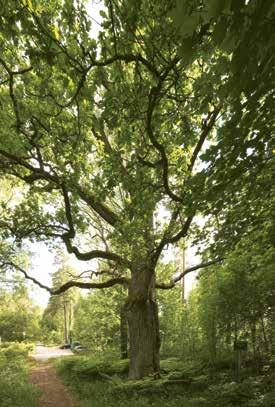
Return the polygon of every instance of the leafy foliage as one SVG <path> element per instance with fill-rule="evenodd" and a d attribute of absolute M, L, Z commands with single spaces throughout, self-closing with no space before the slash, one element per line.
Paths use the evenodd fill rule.
<path fill-rule="evenodd" d="M 40 328 L 39 324 L 40 318 L 40 309 L 34 305 L 28 293 L 27 289 L 22 282 L 10 290 L 0 288 L 0 336 L 3 341 L 14 341 L 18 340 L 21 341 L 25 339 L 30 340 L 36 340 L 40 334 Z"/>
<path fill-rule="evenodd" d="M 151 377 L 137 381 L 122 381 L 128 363 L 124 361 L 116 362 L 104 361 L 85 357 L 75 357 L 60 360 L 56 363 L 60 374 L 72 387 L 73 391 L 77 394 L 80 400 L 81 406 L 87 406 L 93 401 L 95 406 L 117 405 L 122 406 L 133 405 L 139 407 L 156 406 L 160 403 L 166 407 L 172 407 L 183 404 L 189 407 L 200 406 L 210 407 L 223 405 L 229 407 L 233 405 L 254 407 L 258 402 L 258 405 L 267 407 L 269 402 L 272 398 L 272 391 L 270 383 L 259 376 L 247 378 L 242 384 L 232 382 L 231 377 L 226 375 L 222 377 L 210 377 L 206 374 L 202 375 L 201 370 L 197 370 L 176 359 L 162 360 L 162 378 L 158 379 Z M 181 372 L 181 379 L 173 369 L 178 369 L 177 373 Z"/>
<path fill-rule="evenodd" d="M 274 248 L 266 229 L 256 231 L 248 237 L 244 237 L 229 255 L 222 266 L 212 266 L 206 271 L 201 271 L 198 285 L 191 295 L 188 306 L 193 308 L 193 322 L 187 330 L 186 334 L 194 329 L 196 333 L 196 340 L 197 352 L 201 352 L 199 357 L 217 366 L 234 366 L 234 360 L 232 351 L 234 341 L 243 336 L 247 340 L 249 345 L 247 358 L 259 369 L 266 363 L 270 363 L 270 357 L 272 346 L 272 303 L 274 280 L 273 266 L 274 262 Z"/>
<path fill-rule="evenodd" d="M 27 378 L 26 358 L 30 349 L 30 346 L 16 343 L 9 343 L 6 345 L 1 343 L 0 350 L 0 393 L 1 407 L 36 407 L 40 393 L 37 388 L 27 382 L 28 376 Z"/>
<path fill-rule="evenodd" d="M 223 6 L 213 1 L 205 2 L 203 10 L 199 2 L 176 2 L 176 17 L 184 20 L 179 34 L 170 18 L 173 3 L 160 1 L 153 5 L 146 2 L 130 3 L 126 13 L 126 2 L 111 5 L 103 15 L 103 29 L 97 42 L 88 35 L 91 25 L 82 2 L 75 6 L 13 1 L 4 6 L 2 40 L 4 49 L 1 66 L 3 80 L 1 95 L 5 108 L 1 138 L 2 172 L 20 178 L 28 186 L 23 200 L 5 216 L 4 229 L 10 229 L 20 241 L 25 238 L 42 239 L 62 238 L 68 249 L 82 259 L 101 255 L 98 251 L 88 251 L 84 258 L 71 241 L 75 236 L 103 222 L 106 238 L 118 256 L 103 255 L 127 266 L 131 260 L 133 241 L 142 254 L 148 254 L 149 246 L 155 244 L 154 263 L 158 259 L 165 244 L 175 243 L 187 233 L 194 214 L 202 209 L 207 214 L 212 213 L 246 183 L 248 187 L 252 182 L 252 177 L 247 177 L 248 168 L 256 174 L 269 154 L 268 146 L 270 105 L 268 85 L 263 87 L 258 77 L 253 79 L 258 92 L 254 92 L 249 83 L 245 89 L 240 89 L 231 68 L 237 56 L 232 59 L 228 52 L 219 50 L 215 40 L 215 30 L 222 18 L 230 19 L 223 26 L 227 28 L 229 37 L 239 40 L 237 22 L 251 9 L 251 19 L 243 35 L 245 39 L 252 29 L 251 23 L 259 6 L 252 1 L 245 7 L 244 2 L 225 2 Z M 149 226 L 153 214 L 157 215 L 160 205 L 173 213 L 169 226 L 156 223 L 152 232 Z M 195 163 L 206 139 L 213 139 L 204 156 L 208 170 L 193 171 Z M 272 19 L 272 10 L 266 6 L 260 19 L 259 28 L 253 32 L 261 34 L 265 18 Z M 248 65 L 262 72 L 261 60 L 265 58 L 258 51 Z M 235 54 L 242 54 L 244 38 L 240 38 Z M 259 106 L 257 119 L 251 116 L 257 98 Z M 96 238 L 92 244 L 103 250 L 102 240 Z M 183 36 L 183 56 L 178 49 L 178 40 Z M 193 51 L 190 62 L 188 47 Z M 211 131 L 216 127 L 220 127 L 216 134 Z M 18 71 L 13 70 L 12 66 L 20 66 Z M 89 215 L 83 216 L 83 207 Z M 257 45 L 263 38 L 259 35 Z"/>
<path fill-rule="evenodd" d="M 96 354 L 109 353 L 113 351 L 117 355 L 120 343 L 120 309 L 125 300 L 125 294 L 120 287 L 116 287 L 110 293 L 110 290 L 102 290 L 95 292 L 90 292 L 87 296 L 80 298 L 75 308 L 74 332 L 76 333 L 78 339 Z"/>
<path fill-rule="evenodd" d="M 44 339 L 50 343 L 69 343 L 73 338 L 73 334 L 72 329 L 74 321 L 75 305 L 79 298 L 79 294 L 76 288 L 71 288 L 71 289 L 59 295 L 50 297 L 48 304 L 43 313 L 41 320 L 41 326 L 43 333 Z M 74 268 L 70 266 L 66 255 L 60 250 L 58 249 L 55 262 L 57 267 L 56 271 L 52 273 L 52 284 L 53 288 L 57 288 L 77 274 Z"/>

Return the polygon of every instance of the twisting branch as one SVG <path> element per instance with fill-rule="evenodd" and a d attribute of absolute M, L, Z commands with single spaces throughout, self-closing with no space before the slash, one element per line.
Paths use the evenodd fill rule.
<path fill-rule="evenodd" d="M 51 182 L 59 187 L 60 189 L 61 185 L 60 179 L 56 175 L 52 174 L 41 168 L 37 168 L 30 164 L 25 160 L 21 157 L 19 157 L 0 148 L 0 155 L 6 158 L 13 163 L 23 167 L 32 173 L 21 178 L 28 183 L 32 183 L 38 180 L 46 180 Z M 80 186 L 75 184 L 70 186 L 70 190 L 71 189 L 78 193 L 79 197 L 103 219 L 109 224 L 114 227 L 118 220 L 118 216 L 109 208 L 104 204 L 98 201 L 91 193 L 85 190 Z"/>
<path fill-rule="evenodd" d="M 13 70 L 9 68 L 5 61 L 0 57 L 0 62 L 9 75 L 20 75 L 28 72 L 32 70 L 34 68 L 31 66 L 17 70 L 18 71 L 13 71 Z"/>
<path fill-rule="evenodd" d="M 82 74 L 81 78 L 80 79 L 75 92 L 68 102 L 63 104 L 59 103 L 55 100 L 56 105 L 61 108 L 66 108 L 71 106 L 77 98 L 85 83 L 88 70 L 85 70 Z"/>
<path fill-rule="evenodd" d="M 79 260 L 86 261 L 98 258 L 114 261 L 118 263 L 118 264 L 122 264 L 126 265 L 130 268 L 130 262 L 118 255 L 109 251 L 94 250 L 87 252 L 80 252 L 78 248 L 73 245 L 71 241 L 75 236 L 75 230 L 74 226 L 70 200 L 68 192 L 64 183 L 61 186 L 64 199 L 65 210 L 66 218 L 68 222 L 69 230 L 64 233 L 61 237 L 65 244 L 67 249 L 68 253 L 73 253 Z"/>
<path fill-rule="evenodd" d="M 164 240 L 164 245 L 169 244 L 173 244 L 177 242 L 182 238 L 186 237 L 192 222 L 194 218 L 194 215 L 190 215 L 186 220 L 181 230 L 175 235 L 169 238 L 165 239 Z"/>
<path fill-rule="evenodd" d="M 70 238 L 68 238 L 65 233 L 63 236 L 62 234 L 62 239 L 64 242 L 66 246 L 68 253 L 74 254 L 77 258 L 79 260 L 83 261 L 87 261 L 98 258 L 113 261 L 119 264 L 121 264 L 125 265 L 130 268 L 131 264 L 129 261 L 114 253 L 109 251 L 97 250 L 93 250 L 86 252 L 80 252 L 78 248 L 72 245 Z"/>
<path fill-rule="evenodd" d="M 52 182 L 56 184 L 59 184 L 59 180 L 57 176 L 49 173 L 41 168 L 37 168 L 30 164 L 22 157 L 17 156 L 13 154 L 2 149 L 0 149 L 0 154 L 11 162 L 20 166 L 30 171 L 31 175 L 24 177 L 26 178 L 26 182 L 31 183 L 37 180 L 47 180 Z"/>
<path fill-rule="evenodd" d="M 174 193 L 171 189 L 169 183 L 169 168 L 168 159 L 166 154 L 165 149 L 162 144 L 160 144 L 154 135 L 152 128 L 152 123 L 151 125 L 152 119 L 153 111 L 155 103 L 153 102 L 154 98 L 154 92 L 155 92 L 153 87 L 150 94 L 150 98 L 151 102 L 149 104 L 149 108 L 147 116 L 147 124 L 146 122 L 147 133 L 151 142 L 156 149 L 157 149 L 160 154 L 161 158 L 161 162 L 163 178 L 163 183 L 164 189 L 167 195 L 174 201 L 178 202 L 182 202 L 182 199 L 175 194 Z"/>
<path fill-rule="evenodd" d="M 160 254 L 164 246 L 168 244 L 173 244 L 177 242 L 182 238 L 184 238 L 187 234 L 195 215 L 195 212 L 187 218 L 182 228 L 178 233 L 171 237 L 168 235 L 172 225 L 176 220 L 180 211 L 178 207 L 172 213 L 168 229 L 164 235 L 155 253 Z M 189 174 L 191 174 L 195 163 L 199 153 L 200 152 L 207 137 L 213 128 L 215 124 L 218 115 L 221 109 L 221 106 L 214 109 L 214 111 L 210 112 L 208 116 L 208 120 L 204 123 L 202 131 L 197 144 L 193 152 L 188 168 Z"/>
<path fill-rule="evenodd" d="M 66 237 L 69 239 L 73 239 L 75 236 L 75 232 L 72 214 L 70 201 L 69 197 L 68 192 L 64 183 L 61 186 L 62 194 L 63 192 L 65 210 L 65 214 L 68 222 L 69 230 L 64 235 L 64 237 Z"/>
<path fill-rule="evenodd" d="M 128 176 L 127 170 L 123 164 L 123 161 L 120 153 L 116 150 L 114 150 L 104 130 L 103 125 L 102 127 L 99 134 L 93 126 L 92 128 L 92 132 L 95 138 L 100 141 L 103 142 L 105 152 L 110 155 L 115 154 L 119 156 L 119 165 L 123 176 Z"/>
<path fill-rule="evenodd" d="M 160 75 L 157 69 L 145 58 L 140 54 L 117 54 L 114 56 L 106 59 L 102 61 L 91 58 L 91 62 L 86 68 L 74 57 L 70 54 L 65 46 L 45 28 L 36 14 L 27 10 L 32 16 L 34 20 L 37 24 L 46 37 L 47 37 L 56 44 L 59 49 L 66 55 L 69 61 L 76 70 L 80 73 L 88 72 L 92 67 L 100 67 L 109 65 L 116 61 L 122 61 L 128 63 L 135 62 L 139 62 L 143 64 L 155 77 L 159 78 Z"/>
<path fill-rule="evenodd" d="M 114 17 L 112 1 L 108 0 L 110 1 L 108 3 L 111 22 L 113 35 L 114 47 L 115 52 L 117 55 L 117 43 L 116 32 L 115 28 Z"/>
<path fill-rule="evenodd" d="M 146 125 L 146 130 L 149 138 L 152 144 L 160 154 L 161 158 L 160 164 L 162 168 L 163 182 L 164 189 L 166 193 L 173 201 L 182 203 L 183 199 L 175 194 L 171 189 L 169 183 L 169 165 L 168 160 L 164 146 L 158 141 L 154 134 L 152 126 L 153 113 L 158 101 L 158 100 L 162 86 L 169 73 L 175 66 L 178 62 L 180 58 L 176 57 L 161 75 L 157 86 L 152 88 L 149 94 L 149 103 L 147 112 Z"/>
<path fill-rule="evenodd" d="M 112 226 L 115 226 L 117 222 L 118 224 L 119 219 L 117 215 L 109 208 L 105 205 L 96 200 L 94 196 L 79 185 L 75 185 L 74 188 L 75 190 L 78 194 L 81 199 L 103 219 L 109 224 Z"/>
<path fill-rule="evenodd" d="M 190 215 L 186 220 L 182 228 L 177 234 L 170 238 L 165 234 L 156 249 L 155 249 L 153 258 L 155 263 L 156 264 L 161 254 L 164 247 L 169 244 L 172 244 L 177 242 L 182 238 L 186 237 L 189 229 L 191 225 L 194 215 Z"/>
<path fill-rule="evenodd" d="M 50 291 L 52 295 L 58 295 L 66 291 L 70 288 L 75 287 L 83 289 L 97 289 L 108 288 L 118 284 L 123 285 L 128 285 L 128 280 L 124 277 L 118 277 L 99 283 L 94 283 L 71 281 L 67 282 L 57 289 L 53 290 L 52 288 L 51 291 Z"/>
<path fill-rule="evenodd" d="M 12 269 L 16 269 L 17 270 L 23 274 L 25 278 L 31 281 L 40 287 L 46 290 L 51 293 L 51 288 L 43 284 L 36 279 L 28 275 L 28 274 L 23 268 L 12 262 L 4 262 L 0 264 L 0 267 L 3 269 L 8 267 Z"/>
<path fill-rule="evenodd" d="M 87 278 L 87 275 L 89 275 L 91 279 L 94 275 L 96 277 L 104 275 L 108 275 L 114 277 L 119 277 L 121 276 L 117 271 L 116 269 L 112 270 L 112 271 L 108 269 L 109 270 L 102 270 L 98 271 L 94 270 L 86 270 L 77 275 L 74 274 L 67 271 L 66 274 L 70 277 L 74 279 L 78 279 Z"/>
<path fill-rule="evenodd" d="M 67 248 L 68 252 L 74 254 L 79 260 L 86 261 L 98 258 L 114 261 L 114 262 L 130 267 L 130 263 L 129 261 L 114 253 L 107 251 L 97 250 L 93 250 L 86 252 L 80 252 L 80 250 L 72 244 L 71 239 L 75 238 L 75 232 L 71 210 L 71 206 L 67 188 L 64 182 L 61 185 L 59 178 L 55 175 L 50 174 L 41 168 L 36 168 L 29 164 L 22 158 L 13 155 L 13 154 L 5 152 L 4 150 L 0 150 L 0 154 L 18 164 L 31 171 L 31 175 L 24 177 L 25 181 L 31 183 L 35 182 L 37 180 L 44 179 L 52 182 L 60 188 L 64 198 L 65 212 L 69 228 L 64 234 L 60 235 Z M 116 224 L 117 219 L 116 215 L 104 205 L 96 201 L 91 194 L 86 194 L 78 185 L 76 188 L 80 197 L 105 220 L 112 225 Z"/>
<path fill-rule="evenodd" d="M 218 107 L 213 110 L 215 111 L 213 111 L 208 114 L 208 118 L 204 124 L 203 127 L 199 140 L 193 152 L 193 154 L 191 158 L 190 163 L 188 166 L 188 172 L 191 173 L 193 169 L 196 160 L 202 148 L 205 141 L 211 130 L 212 130 L 215 123 L 217 117 L 221 109 L 221 106 Z"/>
<path fill-rule="evenodd" d="M 16 120 L 16 127 L 18 131 L 20 128 L 21 122 L 19 112 L 18 103 L 15 96 L 14 89 L 14 76 L 17 75 L 21 75 L 30 71 L 34 68 L 32 66 L 22 69 L 20 69 L 16 71 L 11 70 L 4 60 L 0 57 L 0 63 L 4 68 L 7 73 L 9 78 L 6 83 L 9 83 L 9 91 L 10 95 Z"/>
<path fill-rule="evenodd" d="M 124 54 L 126 55 L 117 54 L 116 49 L 116 42 L 115 45 L 115 49 L 116 55 L 112 57 L 108 58 L 104 60 L 97 60 L 91 57 L 89 53 L 91 63 L 87 65 L 87 63 L 85 60 L 87 53 L 84 52 L 84 58 L 80 61 L 75 57 L 72 56 L 62 42 L 54 36 L 52 34 L 48 28 L 44 26 L 44 25 L 36 14 L 28 9 L 26 10 L 30 13 L 38 26 L 45 36 L 53 42 L 68 59 L 69 64 L 81 75 L 81 77 L 74 94 L 67 103 L 63 104 L 59 103 L 55 101 L 57 106 L 63 109 L 68 107 L 72 105 L 77 98 L 79 94 L 85 83 L 87 75 L 92 68 L 97 67 L 101 67 L 110 65 L 116 61 L 122 61 L 126 63 L 137 62 L 137 61 L 143 64 L 153 76 L 159 78 L 160 75 L 157 69 L 145 58 L 140 54 Z M 82 44 L 78 44 L 82 50 L 85 49 Z M 112 15 L 112 5 L 111 7 L 111 17 Z"/>
<path fill-rule="evenodd" d="M 95 67 L 102 67 L 110 65 L 117 61 L 121 61 L 126 63 L 137 62 L 137 61 L 143 64 L 154 76 L 158 78 L 160 76 L 158 72 L 152 64 L 139 54 L 135 55 L 131 54 L 122 55 L 116 54 L 116 55 L 103 61 L 93 60 L 91 64 L 87 68 L 83 68 L 81 72 L 81 77 L 76 88 L 75 92 L 68 102 L 63 104 L 58 102 L 55 100 L 56 105 L 61 108 L 66 108 L 71 106 L 77 98 L 84 85 L 86 81 L 87 76 L 90 70 Z"/>
<path fill-rule="evenodd" d="M 25 73 L 29 72 L 34 69 L 33 68 L 31 65 L 30 67 L 24 68 L 17 71 L 12 71 L 12 75 L 21 75 Z"/>
<path fill-rule="evenodd" d="M 186 269 L 179 275 L 178 276 L 173 278 L 171 282 L 167 284 L 163 283 L 156 283 L 156 288 L 163 289 L 170 289 L 174 287 L 176 283 L 182 279 L 185 275 L 193 271 L 207 267 L 217 263 L 223 262 L 224 258 L 217 258 L 219 259 L 214 259 L 214 260 L 199 264 Z"/>
<path fill-rule="evenodd" d="M 72 280 L 65 283 L 56 289 L 50 287 L 41 283 L 35 278 L 30 276 L 23 268 L 12 262 L 6 262 L 1 264 L 0 263 L 0 267 L 8 267 L 13 268 L 17 270 L 23 274 L 26 279 L 31 281 L 35 284 L 41 288 L 46 290 L 52 295 L 58 295 L 64 292 L 73 287 L 77 287 L 83 289 L 97 289 L 108 288 L 113 286 L 117 284 L 124 285 L 128 285 L 128 280 L 124 277 L 119 277 L 108 280 L 104 282 L 96 283 L 90 282 L 76 281 Z"/>
<path fill-rule="evenodd" d="M 143 64 L 156 78 L 160 78 L 160 74 L 154 65 L 153 65 L 145 58 L 140 54 L 139 53 L 137 54 L 117 54 L 112 57 L 106 59 L 102 61 L 98 60 L 92 60 L 91 64 L 89 65 L 89 69 L 95 66 L 100 67 L 107 66 L 113 63 L 113 62 L 120 61 L 127 63 L 135 62 L 139 62 Z"/>

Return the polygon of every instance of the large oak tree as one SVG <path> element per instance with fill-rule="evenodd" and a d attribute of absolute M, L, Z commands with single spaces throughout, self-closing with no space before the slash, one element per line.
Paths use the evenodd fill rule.
<path fill-rule="evenodd" d="M 167 1 L 106 1 L 101 32 L 97 40 L 92 39 L 90 33 L 92 21 L 88 16 L 82 1 L 10 0 L 4 4 L 1 17 L 0 94 L 0 169 L 3 176 L 18 179 L 26 187 L 17 205 L 7 207 L 0 226 L 4 237 L 13 236 L 18 243 L 28 239 L 61 240 L 69 251 L 82 261 L 96 259 L 101 262 L 100 270 L 107 278 L 102 282 L 69 281 L 54 292 L 59 293 L 71 287 L 98 288 L 122 284 L 128 287 L 127 314 L 130 339 L 130 378 L 138 378 L 159 370 L 159 339 L 158 316 L 155 289 L 174 286 L 156 281 L 156 266 L 165 248 L 176 244 L 191 233 L 194 218 L 199 211 L 208 214 L 223 210 L 223 204 L 244 185 L 254 181 L 247 175 L 251 168 L 256 174 L 263 167 L 268 155 L 269 128 L 268 121 L 271 110 L 270 93 L 267 86 L 262 86 L 257 76 L 259 68 L 267 78 L 270 48 L 264 49 L 259 58 L 260 64 L 252 64 L 251 73 L 254 84 L 236 82 L 236 73 L 244 61 L 232 66 L 232 52 L 222 48 L 216 39 L 221 29 L 220 14 L 225 15 L 224 10 L 213 9 L 214 2 L 183 2 L 188 6 L 180 9 L 185 29 L 179 30 L 174 18 L 179 2 Z M 257 9 L 239 8 L 233 0 L 228 10 L 233 32 L 235 17 L 250 12 L 252 17 Z M 265 30 L 269 27 L 269 8 L 264 15 L 267 19 Z M 252 115 L 256 98 L 258 111 Z M 204 163 L 198 158 L 204 150 Z M 242 44 L 235 42 L 236 50 Z"/>

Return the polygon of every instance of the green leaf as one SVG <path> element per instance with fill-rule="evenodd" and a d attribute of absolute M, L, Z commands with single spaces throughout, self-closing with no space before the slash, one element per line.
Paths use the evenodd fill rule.
<path fill-rule="evenodd" d="M 105 11 L 104 10 L 100 10 L 99 13 L 101 17 L 105 19 L 106 17 L 107 19 L 107 15 Z"/>
<path fill-rule="evenodd" d="M 183 18 L 181 22 L 180 29 L 180 33 L 184 36 L 189 36 L 193 34 L 193 33 L 196 29 L 200 21 L 200 15 L 198 14 L 191 14 L 193 15 L 188 15 Z"/>
<path fill-rule="evenodd" d="M 227 18 L 222 16 L 216 24 L 213 33 L 213 38 L 214 42 L 218 45 L 221 45 L 225 38 L 227 31 L 228 26 L 227 23 Z"/>
<path fill-rule="evenodd" d="M 208 0 L 207 5 L 207 14 L 209 19 L 213 19 L 211 18 L 217 19 L 221 13 L 225 10 L 229 8 L 230 4 L 230 0 Z"/>

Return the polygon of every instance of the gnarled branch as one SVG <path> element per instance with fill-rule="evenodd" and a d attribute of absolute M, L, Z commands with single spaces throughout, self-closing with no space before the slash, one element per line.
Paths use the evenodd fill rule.
<path fill-rule="evenodd" d="M 152 88 L 149 95 L 149 103 L 147 112 L 146 125 L 146 130 L 149 138 L 152 144 L 156 149 L 159 153 L 161 158 L 160 163 L 162 170 L 163 186 L 166 193 L 171 199 L 173 201 L 182 203 L 182 198 L 176 195 L 172 190 L 169 184 L 169 164 L 166 152 L 164 147 L 158 140 L 155 135 L 153 131 L 152 124 L 153 113 L 155 108 L 157 104 L 158 99 L 163 83 L 167 77 L 171 69 L 178 63 L 179 59 L 180 58 L 176 57 L 167 68 L 163 73 L 160 78 L 157 86 Z"/>
<path fill-rule="evenodd" d="M 164 283 L 156 283 L 155 287 L 161 289 L 170 289 L 174 287 L 176 283 L 177 282 L 181 280 L 185 275 L 193 271 L 210 266 L 214 264 L 222 262 L 225 259 L 221 258 L 219 258 L 210 261 L 193 266 L 184 270 L 181 274 L 176 277 L 173 278 L 171 282 L 166 284 Z"/>
<path fill-rule="evenodd" d="M 80 252 L 78 248 L 72 245 L 70 238 L 66 237 L 66 232 L 62 237 L 63 240 L 66 246 L 68 253 L 74 254 L 77 258 L 79 260 L 83 261 L 87 261 L 98 258 L 113 261 L 119 264 L 122 264 L 127 266 L 128 267 L 132 266 L 131 265 L 129 261 L 114 253 L 109 251 L 97 250 L 93 250 L 86 252 Z"/>
<path fill-rule="evenodd" d="M 31 281 L 35 284 L 41 288 L 46 290 L 52 295 L 57 295 L 61 294 L 69 289 L 73 287 L 77 287 L 83 289 L 97 289 L 108 288 L 118 284 L 124 285 L 128 285 L 128 280 L 124 277 L 118 277 L 102 282 L 95 283 L 93 282 L 84 282 L 71 280 L 63 284 L 59 287 L 55 289 L 41 283 L 35 278 L 30 276 L 23 268 L 12 262 L 5 262 L 0 265 L 0 267 L 8 267 L 13 268 L 17 270 L 23 274 L 26 279 Z"/>
<path fill-rule="evenodd" d="M 21 178 L 28 183 L 32 183 L 38 180 L 45 180 L 49 181 L 53 183 L 62 189 L 62 185 L 64 185 L 64 182 L 62 183 L 57 175 L 52 174 L 42 169 L 41 167 L 37 168 L 28 163 L 24 158 L 17 156 L 2 149 L 0 149 L 0 154 L 9 160 L 16 164 L 25 168 L 32 173 Z M 118 220 L 118 216 L 109 208 L 104 204 L 98 201 L 91 193 L 84 190 L 81 186 L 77 185 L 70 185 L 70 189 L 72 189 L 77 192 L 80 198 L 108 223 L 113 226 Z"/>
<path fill-rule="evenodd" d="M 202 131 L 198 142 L 194 150 L 191 158 L 190 163 L 188 166 L 188 170 L 191 174 L 192 171 L 197 158 L 202 148 L 205 141 L 211 130 L 212 130 L 215 123 L 217 117 L 221 109 L 221 106 L 220 106 L 216 108 L 210 114 L 209 112 L 208 118 L 209 120 L 204 123 Z"/>

